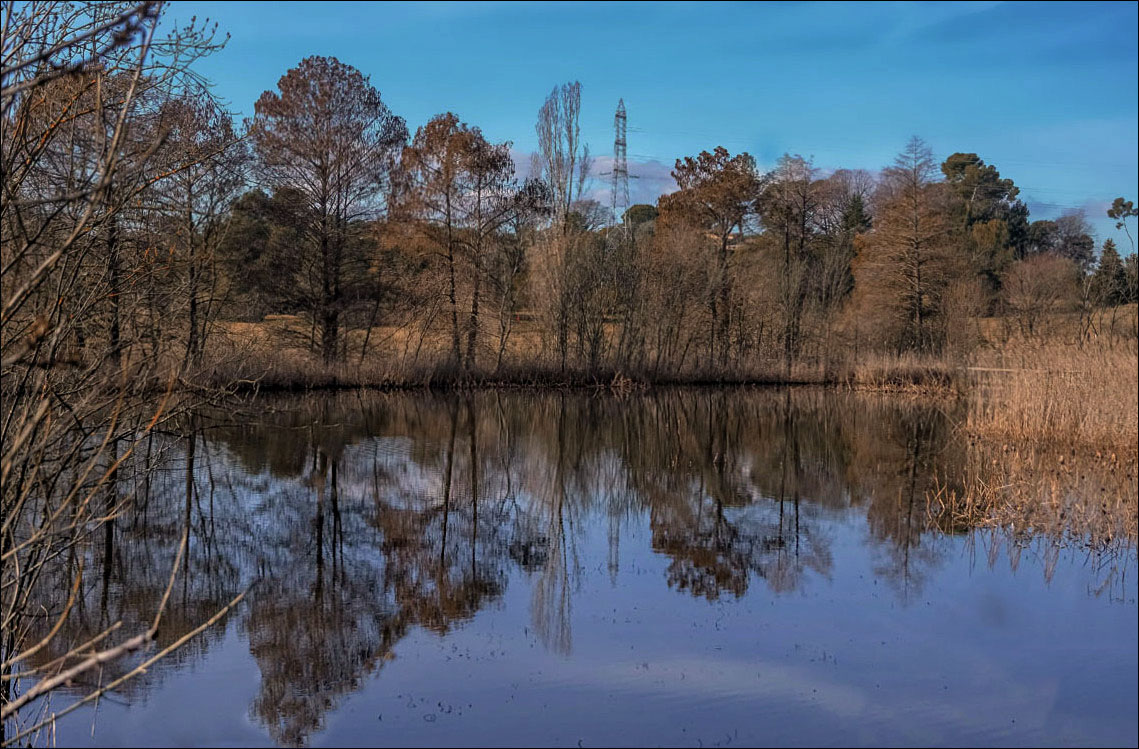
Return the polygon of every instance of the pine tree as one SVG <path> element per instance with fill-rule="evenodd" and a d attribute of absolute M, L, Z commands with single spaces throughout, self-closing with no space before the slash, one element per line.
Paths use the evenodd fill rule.
<path fill-rule="evenodd" d="M 1126 302 L 1128 295 L 1128 288 L 1126 272 L 1113 240 L 1109 238 L 1105 240 L 1097 268 L 1094 274 L 1093 282 L 1100 304 L 1106 307 L 1115 306 Z"/>

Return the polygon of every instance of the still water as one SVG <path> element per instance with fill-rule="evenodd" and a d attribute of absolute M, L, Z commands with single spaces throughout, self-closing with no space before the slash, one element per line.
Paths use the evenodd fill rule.
<path fill-rule="evenodd" d="M 185 431 L 157 435 L 137 460 L 159 469 L 121 480 L 130 508 L 91 549 L 84 599 L 65 638 L 75 643 L 121 618 L 126 632 L 143 631 L 161 596 L 186 522 L 191 546 L 168 610 L 160 646 L 191 630 L 251 585 L 246 598 L 222 622 L 115 694 L 60 721 L 54 739 L 61 745 L 557 745 L 1135 745 L 1137 741 L 1137 594 L 1135 545 L 1105 550 L 997 530 L 934 531 L 927 518 L 926 492 L 959 478 L 966 451 L 950 405 L 828 392 L 699 390 L 618 397 L 585 394 L 359 395 L 262 399 L 188 420 Z M 120 663 L 75 690 L 108 681 L 130 666 Z M 72 698 L 58 693 L 56 710 Z"/>

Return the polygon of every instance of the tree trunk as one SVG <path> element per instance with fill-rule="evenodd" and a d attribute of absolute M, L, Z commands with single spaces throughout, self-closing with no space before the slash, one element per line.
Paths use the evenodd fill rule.
<path fill-rule="evenodd" d="M 338 341 L 339 327 L 339 312 L 329 304 L 322 312 L 320 320 L 322 356 L 324 363 L 329 364 L 334 362 L 338 359 L 339 351 Z"/>
<path fill-rule="evenodd" d="M 719 323 L 720 349 L 720 365 L 727 365 L 728 343 L 730 336 L 730 317 L 729 313 L 730 291 L 730 280 L 728 272 L 728 244 L 730 235 L 730 231 L 721 236 L 719 259 L 721 276 L 720 283 L 720 305 L 721 311 Z"/>
<path fill-rule="evenodd" d="M 448 294 L 451 316 L 452 340 L 452 364 L 461 366 L 461 348 L 458 318 L 455 269 L 455 260 L 453 230 L 451 219 L 451 201 L 449 192 L 446 198 L 447 212 L 446 216 L 447 228 L 447 257 L 449 277 Z"/>
<path fill-rule="evenodd" d="M 110 358 L 117 368 L 121 365 L 121 299 L 121 271 L 119 262 L 117 217 L 111 216 L 107 234 L 108 266 L 108 275 L 110 290 L 111 319 L 109 333 Z"/>
<path fill-rule="evenodd" d="M 466 360 L 463 366 L 464 371 L 472 371 L 476 365 L 476 349 L 479 325 L 478 321 L 481 284 L 481 277 L 476 256 L 472 296 L 472 300 L 468 322 L 468 334 Z"/>
<path fill-rule="evenodd" d="M 200 346 L 198 336 L 198 273 L 196 262 L 193 232 L 193 217 L 191 204 L 188 198 L 186 213 L 187 250 L 188 314 L 188 333 L 184 364 L 197 363 L 200 357 Z"/>

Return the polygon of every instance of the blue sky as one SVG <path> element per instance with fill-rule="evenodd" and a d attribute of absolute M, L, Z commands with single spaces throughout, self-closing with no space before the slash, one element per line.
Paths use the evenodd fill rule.
<path fill-rule="evenodd" d="M 1130 245 L 1102 212 L 1118 194 L 1139 201 L 1139 119 L 1137 115 L 1137 3 L 951 3 L 814 4 L 716 3 L 226 3 L 174 1 L 166 11 L 170 20 L 208 17 L 232 36 L 226 48 L 198 66 L 235 111 L 249 115 L 256 97 L 307 54 L 333 55 L 366 73 L 392 109 L 414 129 L 439 112 L 452 111 L 496 141 L 511 140 L 520 153 L 535 149 L 534 122 L 539 105 L 555 84 L 577 79 L 583 86 L 582 136 L 600 158 L 612 154 L 614 109 L 622 96 L 629 112 L 629 156 L 634 202 L 650 199 L 671 188 L 668 173 L 675 158 L 719 145 L 753 154 L 764 168 L 785 152 L 813 156 L 819 168 L 879 168 L 889 163 L 911 134 L 925 138 L 941 159 L 955 151 L 975 152 L 1020 186 L 1034 218 L 1051 218 L 1070 208 L 1085 208 L 1101 240 L 1112 235 L 1126 253 Z"/>

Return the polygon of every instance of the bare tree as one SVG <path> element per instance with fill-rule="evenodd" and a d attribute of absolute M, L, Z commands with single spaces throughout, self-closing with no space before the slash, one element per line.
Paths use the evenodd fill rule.
<path fill-rule="evenodd" d="M 1033 339 L 1049 332 L 1049 323 L 1055 322 L 1056 314 L 1071 310 L 1079 298 L 1079 272 L 1072 260 L 1050 253 L 1031 256 L 1012 265 L 1002 280 L 1002 288 L 1005 302 L 1025 338 Z"/>
<path fill-rule="evenodd" d="M 824 367 L 829 369 L 832 362 L 832 338 L 843 309 L 854 287 L 853 267 L 856 255 L 855 246 L 857 238 L 871 229 L 871 217 L 867 209 L 868 197 L 873 191 L 873 179 L 864 172 L 850 172 L 839 170 L 820 185 L 821 202 L 818 218 L 819 231 L 818 266 L 813 286 L 822 321 Z M 858 174 L 866 175 L 866 180 L 852 178 Z"/>
<path fill-rule="evenodd" d="M 680 190 L 660 198 L 661 221 L 684 221 L 708 231 L 715 237 L 719 249 L 716 268 L 718 278 L 716 292 L 707 300 L 712 318 L 712 331 L 709 339 L 711 360 L 726 364 L 729 348 L 729 335 L 731 328 L 730 304 L 732 294 L 731 271 L 729 264 L 729 246 L 734 235 L 741 233 L 754 212 L 755 202 L 763 185 L 754 160 L 747 152 L 732 156 L 724 147 L 716 147 L 713 153 L 703 152 L 697 156 L 677 160 L 672 174 Z"/>
<path fill-rule="evenodd" d="M 496 300 L 498 323 L 495 365 L 495 371 L 500 369 L 520 308 L 524 291 L 525 273 L 528 267 L 527 248 L 534 245 L 538 229 L 538 221 L 550 211 L 550 193 L 544 182 L 536 179 L 527 179 L 516 194 L 515 210 L 511 212 L 504 231 L 492 247 L 487 269 L 487 277 L 492 287 Z"/>
<path fill-rule="evenodd" d="M 643 286 L 646 336 L 651 353 L 650 372 L 682 371 L 690 356 L 695 359 L 697 346 L 712 319 L 706 301 L 716 293 L 718 278 L 716 271 L 716 248 L 700 228 L 682 222 L 669 225 L 667 221 L 655 230 L 643 267 Z"/>
<path fill-rule="evenodd" d="M 99 529 L 113 543 L 113 520 L 132 500 L 118 491 L 118 472 L 147 434 L 170 419 L 175 410 L 172 398 L 154 398 L 155 387 L 169 386 L 182 369 L 159 349 L 141 356 L 142 304 L 160 279 L 161 266 L 147 245 L 140 202 L 152 186 L 170 176 L 161 164 L 161 150 L 169 134 L 158 113 L 192 81 L 191 62 L 218 47 L 209 28 L 197 23 L 159 34 L 160 3 L 77 4 L 46 2 L 2 5 L 2 199 L 0 203 L 0 390 L 4 400 L 0 420 L 0 494 L 3 508 L 0 553 L 3 563 L 1 629 L 3 745 L 25 741 L 46 724 L 138 674 L 169 649 L 45 719 L 23 720 L 56 688 L 151 642 L 159 630 L 178 562 L 174 559 L 166 593 L 145 630 L 116 637 L 117 623 L 87 642 L 56 641 L 77 601 L 52 611 L 47 625 L 36 602 L 47 600 L 45 589 L 80 589 L 91 536 Z M 38 663 L 32 657 L 49 647 L 64 657 Z"/>
<path fill-rule="evenodd" d="M 183 270 L 187 313 L 185 353 L 186 362 L 198 363 L 201 359 L 210 324 L 218 310 L 218 293 L 217 251 L 224 238 L 227 214 L 246 180 L 247 152 L 234 129 L 231 117 L 211 98 L 200 95 L 179 97 L 165 105 L 160 113 L 162 125 L 167 132 L 164 154 L 169 177 L 157 184 L 150 202 L 159 219 L 158 232 L 174 241 Z"/>
<path fill-rule="evenodd" d="M 1074 261 L 1085 271 L 1089 270 L 1095 262 L 1095 248 L 1094 231 L 1082 210 L 1073 210 L 1062 215 L 1055 220 L 1056 236 L 1056 245 L 1053 251 Z"/>
<path fill-rule="evenodd" d="M 782 332 L 784 377 L 790 380 L 793 360 L 799 349 L 803 310 L 807 299 L 809 278 L 812 274 L 817 227 L 822 200 L 822 187 L 814 178 L 814 168 L 810 161 L 800 156 L 784 155 L 770 174 L 757 204 L 766 232 L 776 234 L 781 246 L 782 268 L 780 272 L 779 298 L 782 318 Z"/>
<path fill-rule="evenodd" d="M 538 176 L 548 184 L 552 192 L 555 224 L 559 225 L 564 233 L 567 229 L 566 223 L 573 203 L 580 200 L 591 164 L 588 147 L 582 143 L 580 133 L 581 84 L 575 81 L 555 87 L 540 108 L 536 128 L 538 143 Z"/>
<path fill-rule="evenodd" d="M 322 357 L 327 364 L 341 356 L 339 340 L 341 316 L 347 305 L 344 276 L 353 223 L 374 217 L 383 209 L 383 196 L 398 149 L 406 139 L 404 120 L 392 114 L 366 76 L 332 57 L 307 57 L 280 79 L 277 91 L 265 91 L 256 103 L 256 115 L 247 123 L 257 161 L 256 167 L 263 184 L 273 189 L 289 188 L 298 192 L 307 203 L 306 250 L 317 281 L 310 302 L 311 313 L 319 327 Z"/>

